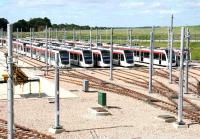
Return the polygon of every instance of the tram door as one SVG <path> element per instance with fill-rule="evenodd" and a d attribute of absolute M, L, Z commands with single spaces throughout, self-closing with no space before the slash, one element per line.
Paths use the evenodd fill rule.
<path fill-rule="evenodd" d="M 141 62 L 143 62 L 144 57 L 144 53 L 142 51 L 141 53 Z"/>
<path fill-rule="evenodd" d="M 159 54 L 159 65 L 161 65 L 162 54 Z"/>

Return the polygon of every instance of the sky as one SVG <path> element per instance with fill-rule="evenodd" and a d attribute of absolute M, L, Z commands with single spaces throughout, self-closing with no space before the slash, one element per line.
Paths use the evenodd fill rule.
<path fill-rule="evenodd" d="M 174 26 L 196 25 L 200 25 L 200 0 L 0 0 L 0 17 L 6 18 L 11 23 L 15 22 L 21 19 L 29 20 L 30 18 L 41 17 L 48 17 L 52 23 L 60 24 L 61 23 L 72 23 L 80 25 L 98 26 L 113 27 L 131 27 L 154 26 L 169 26 L 171 14 L 175 15 L 174 16 Z"/>

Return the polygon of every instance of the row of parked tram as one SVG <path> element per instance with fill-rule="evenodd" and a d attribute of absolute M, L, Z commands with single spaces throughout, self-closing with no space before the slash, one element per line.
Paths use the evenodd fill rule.
<path fill-rule="evenodd" d="M 59 45 L 52 43 L 50 48 L 50 45 L 47 45 L 48 49 L 46 49 L 46 44 L 44 43 L 32 43 L 31 45 L 29 41 L 15 41 L 13 42 L 14 50 L 17 52 L 39 60 L 45 62 L 46 60 L 45 58 L 47 53 L 48 58 L 47 62 L 51 65 L 55 65 L 55 54 L 59 52 L 59 57 L 60 65 L 63 66 L 67 67 L 71 65 L 71 64 L 74 65 L 82 67 L 109 67 L 110 65 L 110 51 L 108 47 L 94 48 L 93 46 L 92 50 L 82 47 L 77 48 L 75 47 L 69 46 Z M 116 65 L 120 66 L 129 67 L 134 66 L 135 62 L 139 62 L 148 63 L 150 62 L 150 51 L 151 50 L 142 48 L 130 47 L 116 46 L 118 47 L 114 47 L 113 54 L 113 64 Z M 165 49 L 155 49 L 153 55 L 153 63 L 157 65 L 166 66 L 168 65 L 169 60 L 168 55 L 169 55 L 167 50 Z M 178 65 L 178 60 L 177 51 L 173 51 L 172 56 L 172 66 L 174 66 Z M 3 46 L 6 41 L 2 40 L 4 41 L 1 41 Z"/>
<path fill-rule="evenodd" d="M 44 62 L 46 61 L 45 58 L 47 52 L 48 59 L 48 63 L 51 65 L 55 65 L 55 54 L 59 52 L 59 57 L 60 65 L 65 67 L 70 66 L 70 64 L 82 67 L 95 67 L 93 66 L 102 67 L 109 67 L 110 65 L 110 51 L 107 49 L 91 49 L 93 50 L 80 48 L 60 47 L 56 46 L 52 47 L 48 47 L 47 51 L 46 53 L 46 49 L 45 44 L 41 43 L 33 43 L 31 44 L 27 42 L 19 42 L 15 41 L 13 42 L 14 50 L 19 53 L 33 58 Z M 128 67 L 134 65 L 133 56 L 134 55 L 129 52 L 128 54 L 128 50 L 114 50 L 113 53 L 113 64 L 116 65 Z"/>

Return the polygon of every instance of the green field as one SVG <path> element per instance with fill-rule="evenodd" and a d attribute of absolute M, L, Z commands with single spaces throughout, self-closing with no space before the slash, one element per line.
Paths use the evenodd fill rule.
<path fill-rule="evenodd" d="M 132 28 L 132 39 L 133 44 L 141 45 L 144 46 L 149 47 L 149 42 L 144 41 L 150 39 L 150 35 L 149 35 L 152 30 L 152 28 Z M 167 47 L 167 42 L 162 42 L 162 40 L 167 40 L 168 38 L 168 28 L 166 27 L 159 27 L 155 28 L 154 29 L 154 39 L 158 41 L 154 43 L 155 48 L 156 47 Z M 114 28 L 113 31 L 113 42 L 119 44 L 130 44 L 129 40 L 128 39 L 128 28 Z M 92 41 L 94 42 L 98 41 L 99 42 L 106 42 L 106 43 L 110 42 L 110 37 L 111 32 L 110 29 L 98 29 L 98 34 L 96 29 L 92 29 Z M 76 40 L 89 41 L 90 37 L 90 31 L 88 30 L 75 30 L 74 33 L 74 39 Z M 192 59 L 199 60 L 200 60 L 200 42 L 192 42 L 190 43 L 190 47 L 192 54 Z M 190 33 L 191 37 L 191 40 L 200 40 L 200 26 L 189 26 Z M 56 38 L 57 35 L 59 40 L 63 40 L 64 38 L 64 32 L 63 30 L 59 30 L 56 36 L 56 32 L 53 30 L 51 33 L 51 38 Z M 174 39 L 180 41 L 181 27 L 174 27 L 173 29 L 174 35 Z M 66 39 L 69 40 L 73 40 L 73 31 L 71 30 L 67 30 L 66 33 Z M 43 32 L 35 32 L 34 35 L 35 38 L 44 38 L 45 36 L 45 31 Z M 23 33 L 19 33 L 19 37 L 29 37 L 31 33 L 27 32 L 21 32 Z M 174 42 L 173 45 L 176 49 L 180 47 L 180 42 Z M 14 34 L 16 37 L 16 32 Z"/>

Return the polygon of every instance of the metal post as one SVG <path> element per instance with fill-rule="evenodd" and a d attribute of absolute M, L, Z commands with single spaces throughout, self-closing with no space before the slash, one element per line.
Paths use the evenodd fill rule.
<path fill-rule="evenodd" d="M 92 51 L 92 28 L 90 28 L 90 48 Z"/>
<path fill-rule="evenodd" d="M 45 55 L 46 69 L 46 73 L 44 74 L 48 75 L 48 34 L 47 25 L 46 28 L 46 46 Z"/>
<path fill-rule="evenodd" d="M 80 30 L 79 34 L 80 32 L 79 36 L 79 40 L 80 42 L 82 38 L 81 37 L 81 33 L 82 35 L 81 30 L 80 28 Z"/>
<path fill-rule="evenodd" d="M 56 107 L 55 111 L 56 109 L 55 118 L 55 128 L 58 129 L 60 128 L 60 110 L 59 95 L 59 56 L 57 52 L 56 55 L 56 59 L 55 74 L 55 103 Z"/>
<path fill-rule="evenodd" d="M 106 30 L 106 41 L 105 41 L 107 44 L 107 27 Z"/>
<path fill-rule="evenodd" d="M 130 39 L 129 39 L 130 36 L 129 36 L 130 28 L 127 29 L 127 42 L 129 42 Z M 127 43 L 128 44 L 128 43 Z"/>
<path fill-rule="evenodd" d="M 66 28 L 64 31 L 64 46 L 66 46 Z"/>
<path fill-rule="evenodd" d="M 21 40 L 23 36 L 22 35 L 22 27 L 21 30 Z"/>
<path fill-rule="evenodd" d="M 168 28 L 168 43 L 167 52 L 168 50 L 167 57 L 168 57 L 167 66 L 168 70 L 170 65 L 169 58 L 170 54 L 169 54 L 171 42 L 170 44 L 171 39 L 169 38 L 171 38 L 170 35 L 170 28 Z"/>
<path fill-rule="evenodd" d="M 129 36 L 130 42 L 130 46 L 132 46 L 132 29 L 130 27 L 130 38 Z"/>
<path fill-rule="evenodd" d="M 173 54 L 172 56 L 173 48 L 173 32 L 172 31 L 170 37 L 171 35 L 170 47 L 170 53 L 169 51 L 170 55 L 170 58 L 169 56 L 170 60 L 170 68 L 169 66 L 170 74 L 169 76 L 170 80 L 170 84 L 172 84 L 172 58 Z"/>
<path fill-rule="evenodd" d="M 17 55 L 18 57 L 18 49 L 19 51 L 18 46 L 19 48 L 18 44 L 19 40 L 18 42 L 19 36 L 18 37 L 19 33 L 18 35 L 19 32 L 17 27 L 17 33 L 16 37 L 17 43 L 17 50 L 16 48 Z"/>
<path fill-rule="evenodd" d="M 30 51 L 30 55 L 32 59 L 32 28 L 30 28 L 30 46 L 31 44 Z"/>
<path fill-rule="evenodd" d="M 96 28 L 96 45 L 98 48 L 98 28 Z"/>
<path fill-rule="evenodd" d="M 102 35 L 100 33 L 100 43 L 102 43 Z"/>
<path fill-rule="evenodd" d="M 179 84 L 179 90 L 178 105 L 178 121 L 177 121 L 179 125 L 184 125 L 184 122 L 182 121 L 183 111 L 183 55 L 184 45 L 184 41 L 185 29 L 183 26 L 181 29 L 181 45 L 180 60 L 180 69 Z"/>
<path fill-rule="evenodd" d="M 171 23 L 170 32 L 174 31 L 173 30 L 173 20 L 174 18 L 172 13 L 171 18 Z"/>
<path fill-rule="evenodd" d="M 75 44 L 75 29 L 73 27 L 73 41 Z"/>
<path fill-rule="evenodd" d="M 35 40 L 34 27 L 33 29 L 32 27 L 32 35 L 33 43 Z"/>
<path fill-rule="evenodd" d="M 189 51 L 190 37 L 190 33 L 188 28 L 187 27 L 187 32 L 186 36 L 187 40 L 186 45 L 186 55 L 185 64 L 186 62 L 185 69 L 185 89 L 184 93 L 187 94 L 188 92 L 188 76 L 189 68 L 188 70 L 189 58 Z"/>
<path fill-rule="evenodd" d="M 49 59 L 49 67 L 51 67 L 51 50 L 52 48 L 51 48 L 51 44 L 52 44 L 51 28 L 49 28 L 49 54 L 48 54 L 49 58 L 48 59 Z M 56 39 L 58 39 L 56 38 Z M 57 30 L 57 29 L 56 29 Z M 57 31 L 56 31 L 57 32 Z M 57 33 L 56 33 L 57 34 Z"/>
<path fill-rule="evenodd" d="M 169 39 L 168 50 L 168 59 L 169 59 L 171 60 L 167 63 L 169 63 L 168 67 L 169 65 L 169 72 L 170 76 L 169 74 L 170 82 L 171 85 L 172 81 L 172 57 L 173 43 L 173 34 L 174 36 L 173 31 L 173 13 L 171 16 L 171 23 L 170 28 L 168 34 L 169 32 L 168 36 L 169 34 L 168 38 L 169 36 L 168 41 Z M 169 51 L 170 49 L 170 53 Z"/>
<path fill-rule="evenodd" d="M 8 24 L 7 27 L 7 31 L 8 47 L 8 56 L 7 60 L 8 68 L 8 96 L 7 100 L 8 98 L 8 123 L 7 127 L 8 133 L 8 139 L 13 139 L 14 137 L 13 131 L 14 121 L 14 115 L 13 104 L 14 106 L 13 97 L 13 58 L 12 41 L 12 32 L 13 26 L 12 24 Z"/>
<path fill-rule="evenodd" d="M 113 28 L 111 28 L 111 37 L 110 35 L 111 39 L 110 42 L 111 40 L 110 49 L 110 80 L 113 80 L 113 75 L 112 71 L 113 67 Z"/>
<path fill-rule="evenodd" d="M 147 92 L 152 93 L 152 82 L 153 68 L 153 47 L 154 43 L 153 45 L 154 39 L 154 28 L 153 26 L 152 31 L 150 34 L 150 57 L 149 72 L 149 91 Z"/>
<path fill-rule="evenodd" d="M 58 31 L 56 27 L 56 41 L 58 41 Z"/>

